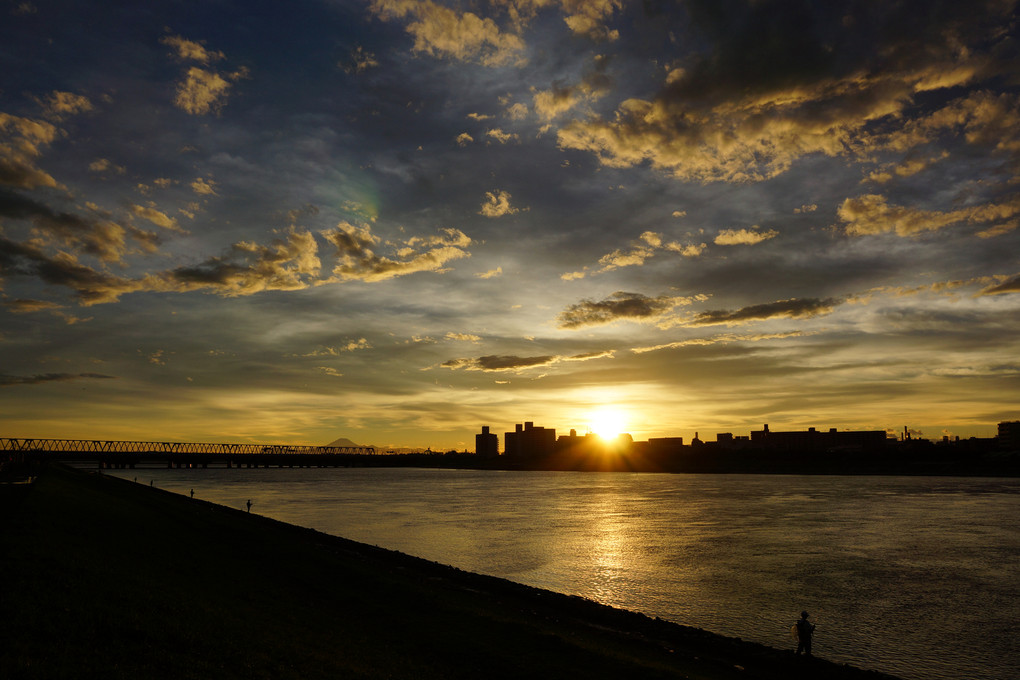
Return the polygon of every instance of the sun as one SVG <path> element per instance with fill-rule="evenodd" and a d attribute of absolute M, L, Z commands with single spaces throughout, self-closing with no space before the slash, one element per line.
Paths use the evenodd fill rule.
<path fill-rule="evenodd" d="M 623 414 L 617 411 L 609 409 L 601 409 L 591 414 L 589 428 L 593 432 L 603 439 L 608 440 L 614 439 L 626 431 L 627 424 Z"/>

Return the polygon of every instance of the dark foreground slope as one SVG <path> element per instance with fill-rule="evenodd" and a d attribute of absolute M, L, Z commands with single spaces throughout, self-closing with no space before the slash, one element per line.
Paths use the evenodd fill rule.
<path fill-rule="evenodd" d="M 883 676 L 730 639 L 581 600 L 462 571 L 108 477 L 48 467 L 33 485 L 0 485 L 0 675 L 5 678 L 522 678 L 879 678 Z"/>

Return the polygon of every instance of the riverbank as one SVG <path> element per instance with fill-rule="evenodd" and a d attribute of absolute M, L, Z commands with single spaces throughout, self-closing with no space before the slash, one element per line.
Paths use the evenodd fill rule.
<path fill-rule="evenodd" d="M 33 485 L 0 485 L 3 537 L 0 543 L 0 635 L 4 641 L 0 661 L 6 677 L 468 678 L 573 677 L 598 678 L 889 678 L 884 676 L 757 645 L 452 568 L 109 477 L 48 467 Z"/>

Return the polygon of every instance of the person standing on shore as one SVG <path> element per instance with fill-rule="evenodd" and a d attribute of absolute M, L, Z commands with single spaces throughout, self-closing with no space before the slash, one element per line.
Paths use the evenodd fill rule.
<path fill-rule="evenodd" d="M 250 513 L 251 505 L 252 507 L 252 501 L 249 499 L 246 504 L 247 506 L 247 512 Z"/>
<path fill-rule="evenodd" d="M 808 656 L 812 656 L 812 636 L 816 626 L 808 621 L 809 615 L 808 611 L 802 611 L 801 615 L 801 619 L 796 622 L 795 627 L 798 643 L 796 654 L 800 655 L 802 651 Z"/>

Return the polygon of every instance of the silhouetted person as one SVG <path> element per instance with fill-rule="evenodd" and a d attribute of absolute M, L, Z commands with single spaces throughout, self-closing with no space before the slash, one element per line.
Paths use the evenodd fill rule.
<path fill-rule="evenodd" d="M 191 489 L 190 492 L 190 497 L 193 498 L 194 498 L 194 489 Z"/>
<path fill-rule="evenodd" d="M 250 510 L 252 505 L 252 501 L 249 499 L 246 504 L 248 513 L 250 513 Z"/>
<path fill-rule="evenodd" d="M 795 625 L 798 642 L 796 653 L 798 656 L 803 651 L 806 656 L 811 656 L 812 636 L 816 626 L 808 621 L 809 615 L 807 611 L 802 611 L 800 620 Z"/>

